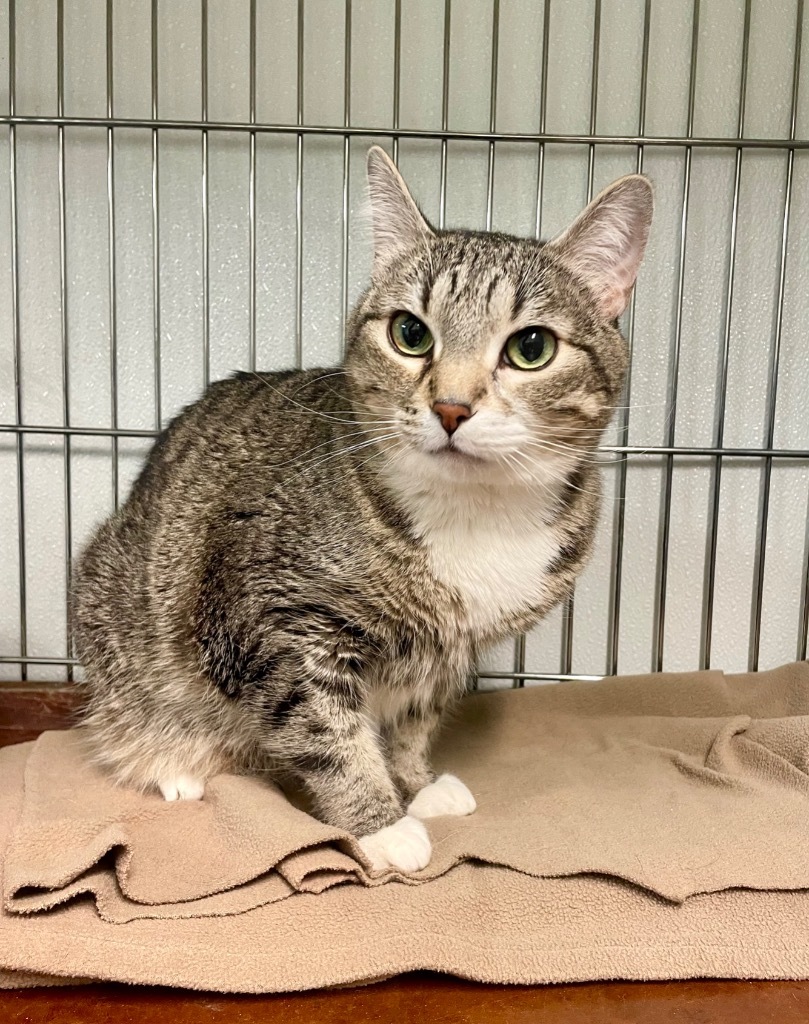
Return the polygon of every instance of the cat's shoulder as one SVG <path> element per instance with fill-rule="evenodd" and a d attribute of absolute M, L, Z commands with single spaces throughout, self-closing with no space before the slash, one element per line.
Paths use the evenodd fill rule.
<path fill-rule="evenodd" d="M 317 406 L 326 394 L 330 395 L 334 388 L 325 388 L 324 383 L 338 372 L 333 368 L 315 368 L 307 369 L 294 368 L 271 371 L 237 370 L 226 377 L 209 383 L 202 397 L 184 409 L 184 413 L 199 407 L 225 405 L 236 402 L 248 402 L 256 397 L 267 400 L 271 404 L 287 405 L 291 408 L 299 408 L 306 405 Z"/>

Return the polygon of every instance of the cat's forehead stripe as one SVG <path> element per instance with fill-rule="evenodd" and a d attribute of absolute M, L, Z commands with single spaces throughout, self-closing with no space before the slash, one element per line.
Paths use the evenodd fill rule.
<path fill-rule="evenodd" d="M 484 313 L 492 307 L 498 289 L 505 283 L 509 282 L 499 266 L 492 267 L 481 262 L 461 262 L 460 258 L 457 264 L 445 267 L 437 274 L 434 282 L 424 281 L 424 291 L 429 293 L 432 302 L 440 302 L 444 306 L 466 306 L 471 304 L 478 309 L 483 303 Z M 423 310 L 427 311 L 427 303 L 423 302 Z"/>
<path fill-rule="evenodd" d="M 451 231 L 434 239 L 429 252 L 411 268 L 418 285 L 423 312 L 439 303 L 444 307 L 465 304 L 474 306 L 479 313 L 517 317 L 534 298 L 545 271 L 541 255 L 542 247 L 535 244 L 504 237 Z M 499 310 L 501 293 L 508 293 L 510 310 Z"/>

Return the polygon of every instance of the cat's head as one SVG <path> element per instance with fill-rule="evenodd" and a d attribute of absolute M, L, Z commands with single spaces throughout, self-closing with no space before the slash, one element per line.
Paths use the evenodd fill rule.
<path fill-rule="evenodd" d="M 403 471 L 430 478 L 496 482 L 559 479 L 597 444 L 621 393 L 629 353 L 616 321 L 628 304 L 649 233 L 653 206 L 651 184 L 639 174 L 624 177 L 602 191 L 564 233 L 545 244 L 501 234 L 434 229 L 420 212 L 393 162 L 376 146 L 367 155 L 374 242 L 372 282 L 351 318 L 346 364 L 357 417 Z"/>

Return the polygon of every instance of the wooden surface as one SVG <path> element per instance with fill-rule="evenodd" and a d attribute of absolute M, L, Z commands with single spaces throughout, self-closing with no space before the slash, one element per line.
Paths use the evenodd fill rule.
<path fill-rule="evenodd" d="M 759 982 L 699 981 L 664 983 L 606 983 L 525 988 L 486 986 L 426 973 L 405 976 L 375 985 L 352 989 L 281 996 L 222 996 L 161 989 L 109 985 L 0 992 L 0 1024 L 194 1024 L 211 1021 L 259 1024 L 278 1021 L 287 1024 L 394 1024 L 534 1024 L 760 1024 L 806 1024 L 809 1020 L 809 982 Z M 0 684 L 0 745 L 33 739 L 41 730 L 70 727 L 80 700 L 79 688 Z"/>
<path fill-rule="evenodd" d="M 618 983 L 526 988 L 485 986 L 421 973 L 363 988 L 288 996 L 221 996 L 113 986 L 0 993 L 0 1020 L 5 1024 L 197 1024 L 208 1022 L 311 1024 L 467 1024 L 676 1024 L 805 1024 L 809 1018 L 809 984 L 707 981 L 643 984 Z"/>
<path fill-rule="evenodd" d="M 0 683 L 0 746 L 31 740 L 45 730 L 68 728 L 73 723 L 75 714 L 81 702 L 81 690 L 77 685 L 55 684 L 48 686 L 29 684 L 10 684 Z"/>

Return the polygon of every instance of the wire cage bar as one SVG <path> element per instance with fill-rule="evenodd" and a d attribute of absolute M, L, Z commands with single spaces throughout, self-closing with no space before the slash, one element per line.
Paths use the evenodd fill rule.
<path fill-rule="evenodd" d="M 210 0 L 89 1 L 77 9 L 58 0 L 5 1 L 7 98 L 0 97 L 0 143 L 7 147 L 8 234 L 0 373 L 0 531 L 9 607 L 0 612 L 0 681 L 71 682 L 77 669 L 64 612 L 74 555 L 101 514 L 118 507 L 146 447 L 180 405 L 227 369 L 317 365 L 312 320 L 328 323 L 330 358 L 339 360 L 348 311 L 366 272 L 366 240 L 360 228 L 362 150 L 378 140 L 433 190 L 423 199 L 438 227 L 458 223 L 456 196 L 466 190 L 478 197 L 473 228 L 520 231 L 541 238 L 561 228 L 554 198 L 575 211 L 599 190 L 610 167 L 656 175 L 663 222 L 655 227 L 654 288 L 642 277 L 623 322 L 632 357 L 623 400 L 600 452 L 609 473 L 601 555 L 556 617 L 480 665 L 481 686 L 598 678 L 622 670 L 711 667 L 728 649 L 716 641 L 729 622 L 747 621 L 735 667 L 755 669 L 764 660 L 806 657 L 809 622 L 809 416 L 794 395 L 809 378 L 809 357 L 794 325 L 805 314 L 807 259 L 796 238 L 809 184 L 804 0 L 790 0 L 775 19 L 764 0 L 677 0 L 672 6 L 638 0 L 621 13 L 601 0 L 427 2 L 346 0 L 328 7 L 306 0 L 241 0 L 224 9 Z M 85 221 L 77 151 L 92 151 L 103 146 L 103 281 L 104 322 L 105 405 L 88 414 L 80 402 L 85 368 L 74 243 Z M 759 314 L 751 308 L 749 251 L 759 231 L 770 247 L 769 285 L 760 287 L 771 323 L 758 360 L 760 383 L 747 426 L 740 361 Z M 40 373 L 31 326 L 32 252 L 45 244 L 41 258 L 57 262 L 58 362 Z M 237 356 L 224 367 L 217 326 L 229 301 L 221 237 L 238 211 L 244 285 L 233 299 L 245 312 Z M 170 266 L 192 264 L 198 299 L 194 365 L 177 374 Z M 703 278 L 715 288 L 705 402 L 693 405 L 695 295 Z M 173 169 L 193 151 L 193 238 L 177 257 Z M 35 88 L 20 55 L 31 30 L 51 31 L 56 75 Z M 612 50 L 620 17 L 632 20 L 632 102 L 617 90 Z M 73 37 L 79 23 L 94 32 L 100 53 L 92 84 L 80 85 Z M 705 77 L 719 57 L 737 69 L 721 118 L 712 114 Z M 310 233 L 329 219 L 333 297 L 325 298 L 312 262 L 319 243 Z M 413 87 L 413 35 L 431 34 L 427 71 L 436 84 L 427 100 Z M 36 527 L 43 493 L 54 502 L 62 540 L 40 553 Z M 534 47 L 525 100 L 514 94 L 514 47 L 523 31 Z M 55 186 L 56 232 L 33 232 L 37 191 Z M 183 26 L 192 29 L 193 74 L 166 55 Z M 129 394 L 133 337 L 152 380 L 140 384 L 136 414 Z M 133 277 L 127 247 L 134 235 L 149 246 L 148 274 Z M 554 72 L 557 50 L 576 70 L 569 103 Z M 146 55 L 137 67 L 120 42 L 136 22 Z M 268 340 L 266 308 L 284 310 L 284 345 Z M 726 582 L 738 532 L 746 591 Z M 665 34 L 677 30 L 678 71 L 659 60 Z M 110 497 L 87 514 L 88 489 L 108 474 Z M 133 313 L 132 289 L 149 296 L 149 331 Z M 55 139 L 54 164 L 38 168 L 30 185 L 30 147 L 49 156 Z M 136 222 L 126 190 L 136 184 L 150 213 Z M 242 40 L 230 57 L 219 40 L 226 18 Z M 282 232 L 273 257 L 285 284 L 268 276 L 267 238 Z M 131 170 L 148 137 L 148 181 Z M 660 99 L 673 89 L 682 98 L 677 122 Z M 722 231 L 714 244 L 711 203 L 723 204 Z M 761 72 L 774 58 L 786 71 L 777 85 Z M 221 83 L 239 81 L 236 117 Z M 680 641 L 675 632 L 689 602 L 696 608 Z M 639 528 L 637 507 L 658 507 Z M 384 86 L 365 66 L 379 58 Z M 787 598 L 777 595 L 788 556 Z M 370 29 L 382 35 L 369 58 Z M 31 400 L 56 391 L 59 403 Z"/>

